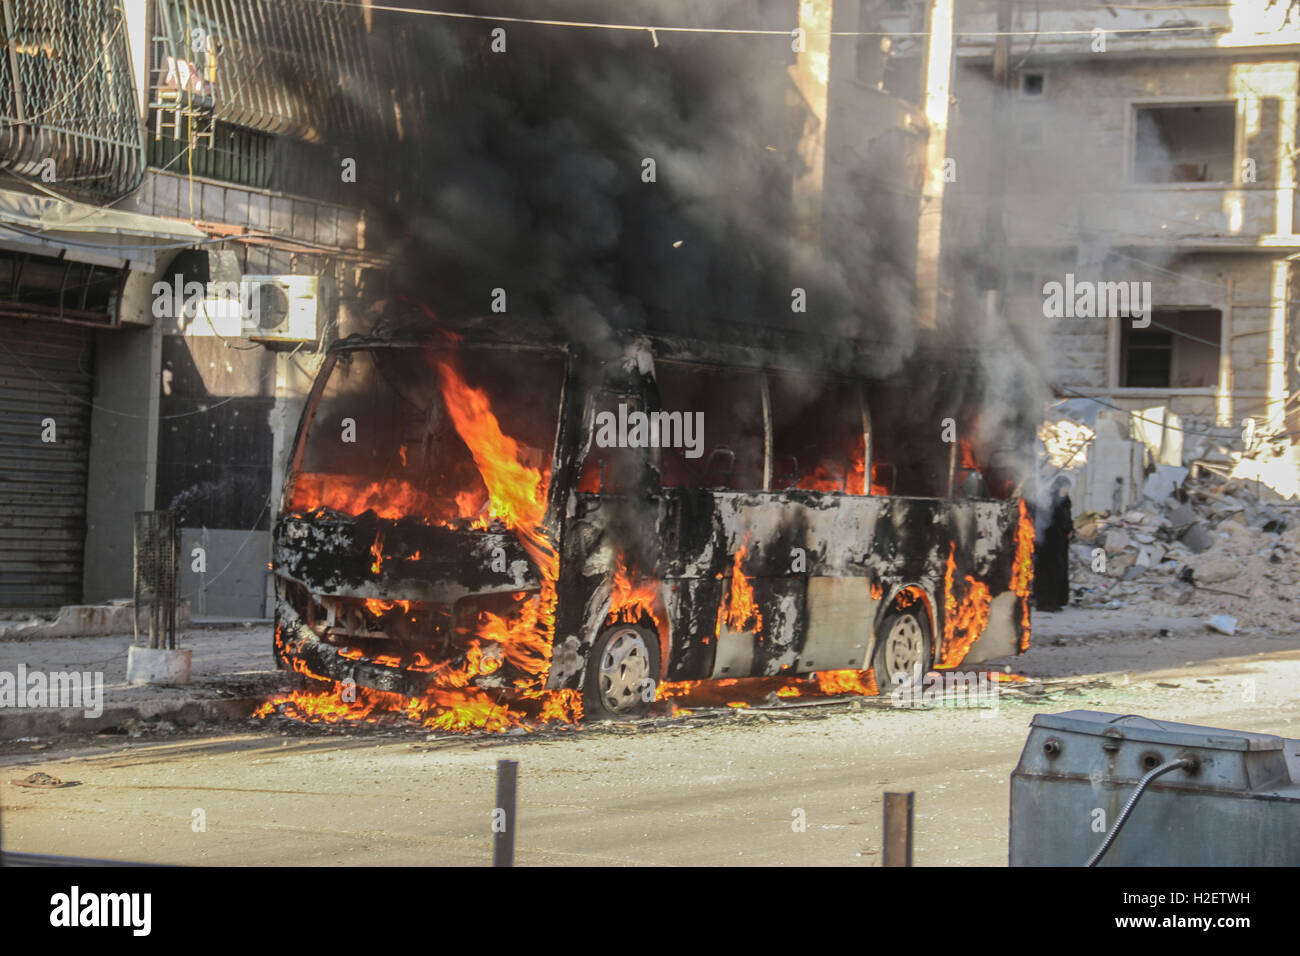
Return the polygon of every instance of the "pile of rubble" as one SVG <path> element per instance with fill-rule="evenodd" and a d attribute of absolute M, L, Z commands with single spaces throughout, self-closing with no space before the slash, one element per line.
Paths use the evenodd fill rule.
<path fill-rule="evenodd" d="M 1114 515 L 1086 511 L 1075 519 L 1075 539 L 1071 546 L 1071 604 L 1127 610 L 1153 615 L 1202 616 L 1209 626 L 1224 633 L 1288 633 L 1300 626 L 1300 508 L 1255 482 L 1222 479 L 1203 473 L 1201 477 L 1148 486 L 1139 506 Z"/>

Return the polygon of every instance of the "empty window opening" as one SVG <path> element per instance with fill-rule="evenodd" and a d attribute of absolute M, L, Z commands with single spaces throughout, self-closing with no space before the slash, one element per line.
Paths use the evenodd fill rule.
<path fill-rule="evenodd" d="M 769 379 L 773 434 L 773 462 L 772 489 L 777 490 L 790 488 L 863 494 L 865 474 L 865 443 L 861 408 L 856 387 L 848 383 L 824 384 L 802 377 L 774 373 Z"/>
<path fill-rule="evenodd" d="M 1236 118 L 1235 104 L 1211 105 L 1144 107 L 1136 111 L 1135 180 L 1141 183 L 1232 183 Z"/>
<path fill-rule="evenodd" d="M 1134 388 L 1208 388 L 1217 385 L 1219 371 L 1221 316 L 1218 310 L 1154 310 L 1147 328 L 1134 328 L 1131 319 L 1121 319 L 1121 386 Z"/>
<path fill-rule="evenodd" d="M 684 423 L 689 414 L 692 427 L 691 442 L 673 442 L 677 447 L 661 447 L 661 484 L 666 487 L 721 488 L 740 490 L 763 490 L 764 429 L 760 378 L 756 374 L 721 370 L 668 362 L 658 362 L 655 370 L 661 409 L 668 412 L 680 412 Z M 696 421 L 702 425 L 702 437 L 694 428 Z"/>

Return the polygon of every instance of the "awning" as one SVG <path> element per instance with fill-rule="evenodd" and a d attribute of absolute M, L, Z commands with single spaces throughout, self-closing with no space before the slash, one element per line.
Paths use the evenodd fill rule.
<path fill-rule="evenodd" d="M 62 256 L 72 261 L 153 272 L 158 254 L 168 255 L 208 238 L 203 231 L 185 222 L 7 190 L 0 190 L 0 248 L 49 256 Z"/>

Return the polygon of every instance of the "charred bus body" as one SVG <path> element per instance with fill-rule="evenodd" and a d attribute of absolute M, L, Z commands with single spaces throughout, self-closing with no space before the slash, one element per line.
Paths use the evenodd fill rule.
<path fill-rule="evenodd" d="M 350 337 L 330 350 L 301 421 L 275 536 L 276 654 L 282 668 L 416 699 L 447 688 L 578 693 L 587 715 L 635 714 L 647 708 L 660 682 L 874 669 L 880 690 L 929 670 L 1011 654 L 1028 646 L 1033 523 L 997 447 L 975 448 L 968 412 L 921 401 L 924 388 L 805 370 L 818 365 L 763 342 L 740 346 L 630 333 L 591 347 L 482 328 L 459 335 Z"/>

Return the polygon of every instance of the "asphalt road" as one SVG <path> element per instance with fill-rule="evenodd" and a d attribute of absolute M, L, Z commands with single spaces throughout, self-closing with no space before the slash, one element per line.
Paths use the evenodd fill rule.
<path fill-rule="evenodd" d="M 1036 618 L 1036 646 L 1012 666 L 1032 676 L 1073 680 L 1042 701 L 1003 699 L 995 711 L 946 708 L 920 711 L 868 706 L 856 711 L 745 712 L 630 733 L 600 726 L 539 737 L 445 738 L 308 733 L 279 724 L 237 725 L 220 734 L 88 739 L 0 757 L 0 795 L 5 849 L 186 864 L 345 865 L 488 864 L 497 759 L 521 762 L 517 864 L 879 865 L 882 791 L 916 791 L 915 858 L 919 865 L 1005 865 L 1007 852 L 1008 784 L 1034 713 L 1087 708 L 1300 737 L 1300 635 L 1226 638 L 1187 621 L 1160 637 L 1157 622 L 1141 633 L 1106 631 L 1104 615 L 1076 614 Z M 23 789 L 12 784 L 37 769 L 80 785 L 54 790 Z"/>

